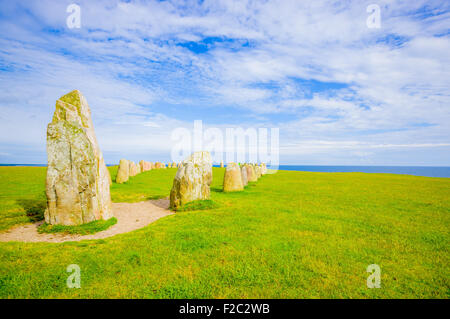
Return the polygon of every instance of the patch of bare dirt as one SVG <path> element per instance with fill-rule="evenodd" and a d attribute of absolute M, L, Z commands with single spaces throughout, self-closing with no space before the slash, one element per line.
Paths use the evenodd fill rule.
<path fill-rule="evenodd" d="M 57 243 L 69 241 L 76 241 L 107 238 L 118 234 L 125 233 L 142 228 L 163 217 L 173 214 L 168 208 L 170 204 L 168 199 L 160 199 L 134 203 L 112 203 L 114 215 L 117 219 L 117 223 L 106 230 L 94 234 L 86 235 L 77 235 L 57 233 L 52 234 L 46 233 L 38 233 L 37 229 L 44 222 L 42 221 L 37 223 L 18 226 L 0 233 L 0 242 L 10 241 L 33 242 L 52 242 Z"/>

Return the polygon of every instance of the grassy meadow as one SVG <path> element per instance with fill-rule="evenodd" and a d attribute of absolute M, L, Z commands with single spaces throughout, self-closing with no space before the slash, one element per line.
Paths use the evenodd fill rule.
<path fill-rule="evenodd" d="M 450 179 L 386 174 L 346 173 L 320 173 L 285 171 L 264 176 L 241 192 L 225 193 L 221 192 L 224 169 L 214 168 L 211 189 L 212 208 L 178 212 L 141 229 L 105 239 L 62 243 L 40 243 L 0 242 L 0 298 L 450 298 L 449 250 L 450 238 Z M 0 232 L 16 225 L 41 219 L 45 208 L 45 168 L 31 167 L 0 167 Z M 113 202 L 135 202 L 168 196 L 176 169 L 146 171 L 124 184 L 112 184 L 111 193 Z M 370 289 L 366 287 L 367 267 L 370 263 L 381 266 L 381 289 Z M 66 267 L 77 263 L 81 269 L 81 289 L 68 289 Z M 118 167 L 110 167 L 113 180 Z"/>

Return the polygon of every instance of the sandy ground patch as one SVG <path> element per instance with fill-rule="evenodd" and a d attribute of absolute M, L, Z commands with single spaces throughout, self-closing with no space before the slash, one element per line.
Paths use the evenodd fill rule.
<path fill-rule="evenodd" d="M 33 242 L 51 242 L 58 243 L 68 241 L 75 241 L 107 238 L 115 235 L 132 231 L 144 227 L 160 218 L 173 214 L 174 213 L 168 210 L 170 204 L 168 199 L 160 199 L 134 203 L 112 203 L 114 215 L 117 219 L 117 223 L 106 230 L 94 234 L 86 235 L 77 235 L 54 233 L 56 234 L 38 233 L 37 228 L 44 222 L 42 221 L 37 223 L 18 226 L 0 233 L 0 242 L 10 241 Z"/>

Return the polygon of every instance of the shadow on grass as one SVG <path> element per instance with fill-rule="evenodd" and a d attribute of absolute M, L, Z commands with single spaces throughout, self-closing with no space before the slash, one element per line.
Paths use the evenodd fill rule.
<path fill-rule="evenodd" d="M 58 233 L 77 234 L 84 235 L 93 234 L 98 232 L 103 231 L 116 224 L 118 220 L 114 217 L 107 220 L 98 220 L 90 222 L 85 224 L 74 226 L 55 225 L 51 225 L 44 223 L 38 227 L 38 233 Z"/>
<path fill-rule="evenodd" d="M 199 210 L 207 210 L 217 208 L 220 206 L 218 204 L 211 200 L 197 200 L 188 203 L 174 210 L 178 211 L 176 212 L 181 212 Z"/>
<path fill-rule="evenodd" d="M 163 195 L 159 194 L 161 195 L 152 195 L 147 197 L 146 200 L 156 200 L 168 198 L 168 196 L 167 195 Z"/>
<path fill-rule="evenodd" d="M 219 187 L 211 187 L 210 190 L 214 192 L 223 193 L 223 188 Z"/>
<path fill-rule="evenodd" d="M 47 204 L 45 199 L 19 199 L 15 202 L 21 206 L 22 206 L 25 211 L 26 214 L 31 222 L 36 222 L 40 221 L 44 219 L 44 214 L 46 207 Z"/>

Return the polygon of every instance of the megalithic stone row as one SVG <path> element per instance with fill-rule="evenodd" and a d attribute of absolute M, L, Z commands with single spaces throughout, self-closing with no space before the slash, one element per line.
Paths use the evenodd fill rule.
<path fill-rule="evenodd" d="M 241 170 L 238 164 L 237 163 L 229 162 L 231 163 L 227 163 L 226 172 L 225 170 L 223 185 L 223 191 L 226 192 L 240 191 L 243 190 L 244 186 L 242 181 Z"/>
<path fill-rule="evenodd" d="M 170 205 L 172 209 L 176 209 L 189 202 L 196 200 L 204 200 L 210 198 L 210 185 L 212 181 L 212 159 L 209 152 L 194 152 L 189 158 L 182 162 L 181 166 L 178 169 L 173 184 L 170 195 Z"/>
<path fill-rule="evenodd" d="M 109 174 L 95 135 L 91 114 L 87 101 L 80 91 L 76 90 L 63 96 L 56 101 L 56 108 L 51 122 L 47 128 L 47 147 L 48 163 L 46 183 L 47 208 L 44 214 L 45 220 L 49 224 L 72 225 L 78 225 L 102 219 L 110 219 L 113 215 L 110 194 L 110 185 Z"/>
<path fill-rule="evenodd" d="M 242 183 L 244 187 L 248 185 L 247 170 L 245 166 L 246 165 L 242 165 L 240 168 L 241 171 Z"/>
<path fill-rule="evenodd" d="M 130 172 L 130 163 L 129 161 L 125 159 L 121 159 L 119 163 L 118 171 L 116 177 L 116 183 L 118 183 L 120 184 L 128 181 L 129 180 Z"/>

